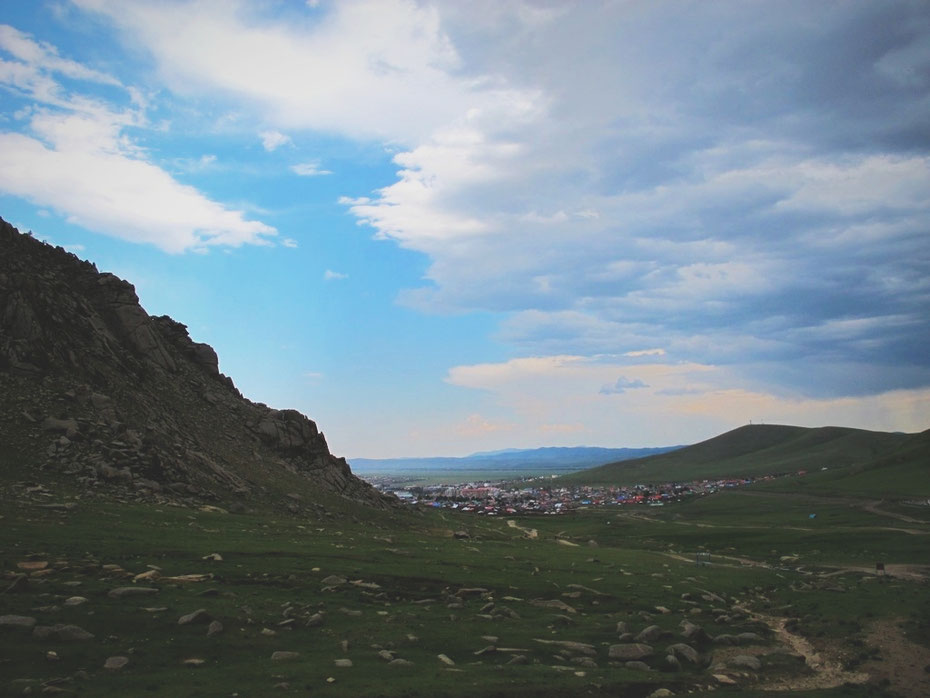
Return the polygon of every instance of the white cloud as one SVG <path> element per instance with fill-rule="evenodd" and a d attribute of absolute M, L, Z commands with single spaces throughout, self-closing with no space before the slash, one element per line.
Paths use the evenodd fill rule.
<path fill-rule="evenodd" d="M 655 349 L 638 350 L 626 352 L 624 355 L 630 357 L 657 356 L 664 356 L 666 352 L 664 349 L 658 348 L 653 348 Z"/>
<path fill-rule="evenodd" d="M 269 152 L 273 151 L 282 146 L 292 142 L 290 137 L 277 131 L 265 131 L 259 134 L 263 145 L 264 149 Z"/>
<path fill-rule="evenodd" d="M 806 398 L 798 394 L 777 395 L 767 391 L 746 389 L 742 377 L 727 368 L 703 364 L 636 364 L 579 356 L 518 358 L 501 363 L 458 366 L 450 370 L 447 379 L 453 385 L 485 392 L 489 402 L 502 416 L 497 418 L 512 425 L 510 433 L 513 442 L 538 443 L 538 434 L 545 432 L 552 441 L 567 445 L 577 443 L 575 434 L 583 431 L 588 442 L 609 445 L 644 446 L 696 442 L 746 423 L 751 419 L 808 426 L 835 424 L 872 429 L 919 431 L 926 428 L 926 415 L 930 405 L 930 389 L 888 391 L 866 396 L 824 399 Z M 616 373 L 622 372 L 622 390 L 599 394 L 598 386 L 616 387 Z M 551 425 L 577 425 L 578 429 L 557 429 Z"/>
<path fill-rule="evenodd" d="M 291 238 L 285 238 L 280 241 L 282 245 L 287 248 L 298 248 L 298 242 Z"/>
<path fill-rule="evenodd" d="M 109 124 L 74 115 L 58 116 L 45 115 L 33 126 L 51 140 L 51 148 L 34 138 L 14 133 L 0 133 L 0 145 L 6 164 L 0 171 L 0 190 L 55 209 L 72 222 L 88 229 L 135 242 L 149 243 L 171 253 L 217 245 L 263 244 L 276 230 L 260 222 L 246 220 L 242 212 L 230 209 L 207 198 L 192 187 L 179 183 L 162 169 L 135 156 L 132 147 L 123 146 L 116 134 L 107 137 Z"/>
<path fill-rule="evenodd" d="M 285 18 L 268 16 L 268 5 L 200 0 L 183 3 L 185 22 L 178 24 L 179 5 L 145 0 L 73 0 L 78 6 L 104 14 L 130 41 L 148 51 L 164 84 L 177 95 L 227 105 L 278 134 L 300 130 L 384 143 L 395 153 L 396 179 L 366 196 L 340 199 L 355 217 L 385 238 L 430 259 L 423 286 L 402 292 L 400 302 L 432 312 L 480 310 L 505 313 L 499 336 L 525 354 L 629 353 L 661 345 L 669 361 L 752 364 L 751 359 L 779 354 L 799 362 L 833 355 L 859 361 L 928 363 L 912 350 L 924 339 L 914 322 L 928 315 L 924 268 L 930 163 L 926 150 L 927 9 L 906 2 L 882 12 L 869 3 L 835 7 L 794 1 L 783 7 L 722 2 L 679 6 L 648 2 L 567 4 L 549 8 L 533 3 L 452 3 L 406 0 L 350 0 L 318 6 L 295 5 Z M 907 317 L 894 336 L 854 344 L 803 329 L 882 316 Z M 52 94 L 55 87 L 13 65 L 7 82 Z M 323 174 L 320 164 L 308 161 L 291 169 L 305 176 Z M 855 390 L 849 376 L 833 390 Z"/>
<path fill-rule="evenodd" d="M 341 133 L 366 139 L 377 138 L 416 143 L 422 134 L 450 122 L 481 102 L 506 98 L 507 92 L 466 75 L 456 75 L 461 60 L 440 24 L 440 11 L 435 7 L 406 0 L 359 0 L 335 3 L 321 11 L 308 12 L 306 17 L 290 16 L 289 20 L 278 20 L 259 15 L 260 6 L 239 1 L 222 3 L 201 0 L 184 4 L 184 22 L 177 22 L 179 7 L 159 2 L 112 0 L 74 0 L 78 6 L 103 14 L 153 54 L 163 78 L 177 92 L 193 95 L 206 88 L 251 104 L 262 113 L 264 120 L 284 129 L 305 128 Z"/>
<path fill-rule="evenodd" d="M 332 174 L 330 170 L 321 169 L 318 161 L 310 161 L 312 162 L 301 163 L 293 165 L 290 169 L 296 174 L 300 176 L 319 176 Z"/>
<path fill-rule="evenodd" d="M 323 273 L 323 279 L 327 281 L 342 280 L 348 278 L 348 275 L 328 269 Z"/>
<path fill-rule="evenodd" d="M 5 167 L 0 170 L 0 191 L 32 201 L 39 206 L 52 208 L 77 225 L 123 239 L 152 244 L 166 251 L 202 250 L 214 245 L 262 244 L 277 231 L 262 222 L 245 220 L 244 214 L 209 199 L 191 186 L 180 183 L 167 172 L 146 159 L 148 155 L 125 134 L 126 127 L 145 127 L 145 114 L 133 108 L 119 110 L 95 98 L 66 91 L 56 80 L 56 75 L 115 86 L 121 84 L 110 76 L 58 56 L 56 48 L 36 41 L 10 27 L 1 26 L 0 47 L 20 60 L 0 62 L 0 83 L 16 88 L 35 101 L 28 126 L 31 133 L 0 132 L 0 148 L 4 154 Z M 139 102 L 131 93 L 133 103 Z"/>

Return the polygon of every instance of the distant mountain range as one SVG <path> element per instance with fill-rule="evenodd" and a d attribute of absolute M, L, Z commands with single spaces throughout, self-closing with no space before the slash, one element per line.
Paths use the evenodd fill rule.
<path fill-rule="evenodd" d="M 676 446 L 649 448 L 608 448 L 579 446 L 581 447 L 547 447 L 532 449 L 509 449 L 498 451 L 480 452 L 462 457 L 436 457 L 377 459 L 355 458 L 348 459 L 354 473 L 361 474 L 389 474 L 403 472 L 450 471 L 456 470 L 507 471 L 571 472 L 608 463 L 666 453 L 682 447 Z"/>

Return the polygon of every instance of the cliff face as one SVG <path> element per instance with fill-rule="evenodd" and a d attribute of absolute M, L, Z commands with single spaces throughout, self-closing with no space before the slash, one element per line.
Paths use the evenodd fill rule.
<path fill-rule="evenodd" d="M 217 355 L 210 346 L 192 341 L 185 326 L 167 317 L 150 317 L 140 305 L 132 285 L 69 253 L 22 234 L 0 218 L 0 432 L 5 443 L 0 448 L 0 466 L 26 465 L 33 470 L 67 474 L 88 491 L 111 492 L 140 499 L 230 502 L 280 498 L 292 512 L 315 509 L 319 494 L 335 494 L 382 507 L 388 500 L 352 474 L 344 459 L 333 457 L 315 423 L 295 410 L 275 410 L 243 398 L 230 379 L 219 372 Z"/>

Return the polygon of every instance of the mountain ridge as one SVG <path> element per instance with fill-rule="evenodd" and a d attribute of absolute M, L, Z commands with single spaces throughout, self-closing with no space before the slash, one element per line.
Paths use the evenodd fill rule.
<path fill-rule="evenodd" d="M 531 470 L 535 468 L 548 470 L 559 469 L 576 469 L 595 466 L 603 463 L 664 453 L 681 447 L 677 446 L 646 448 L 581 447 L 543 447 L 532 449 L 507 449 L 498 451 L 480 452 L 460 457 L 430 457 L 377 459 L 349 458 L 349 462 L 357 472 L 383 472 L 392 470 L 428 470 L 433 469 L 452 470 L 473 468 L 488 469 Z"/>
<path fill-rule="evenodd" d="M 930 464 L 930 430 L 913 434 L 897 432 L 882 432 L 846 427 L 831 426 L 812 428 L 787 425 L 745 425 L 707 440 L 665 454 L 607 464 L 561 477 L 559 481 L 566 484 L 629 484 L 647 482 L 664 482 L 793 473 L 810 470 L 840 471 L 841 475 L 832 474 L 831 479 L 879 467 L 884 463 Z M 911 471 L 923 479 L 930 479 L 930 466 Z"/>
<path fill-rule="evenodd" d="M 0 218 L 0 395 L 0 423 L 4 437 L 0 455 L 8 470 L 26 478 L 42 471 L 65 476 L 87 495 L 106 491 L 144 501 L 225 502 L 243 506 L 267 499 L 294 512 L 319 510 L 322 501 L 337 496 L 370 505 L 387 506 L 389 500 L 354 475 L 344 459 L 333 456 L 315 422 L 294 410 L 277 410 L 244 398 L 230 378 L 219 372 L 217 354 L 210 346 L 190 339 L 186 326 L 166 316 L 152 317 L 141 307 L 132 284 L 111 274 L 99 272 L 94 264 L 24 234 Z"/>

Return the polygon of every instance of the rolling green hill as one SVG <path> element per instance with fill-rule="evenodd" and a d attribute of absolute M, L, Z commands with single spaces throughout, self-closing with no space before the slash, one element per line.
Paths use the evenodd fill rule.
<path fill-rule="evenodd" d="M 558 481 L 568 484 L 626 484 L 751 476 L 808 471 L 805 481 L 814 489 L 893 496 L 930 495 L 930 432 L 911 434 L 877 432 L 841 427 L 808 428 L 782 425 L 748 425 L 700 443 L 671 452 L 650 457 L 613 463 L 565 476 Z"/>

